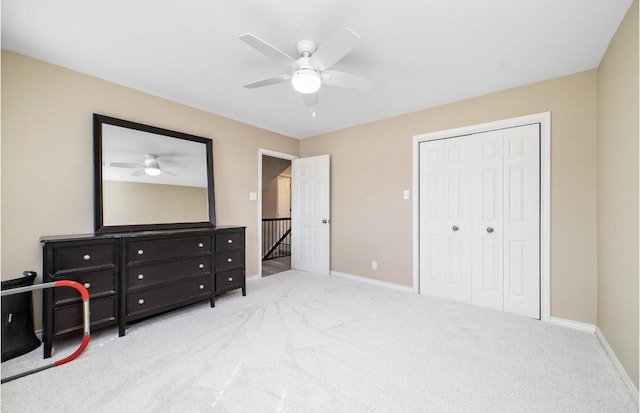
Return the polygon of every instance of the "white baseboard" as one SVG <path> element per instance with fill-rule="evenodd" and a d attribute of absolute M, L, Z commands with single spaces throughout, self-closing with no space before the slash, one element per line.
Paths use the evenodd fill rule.
<path fill-rule="evenodd" d="M 605 351 L 618 371 L 629 390 L 631 394 L 635 399 L 637 404 L 639 400 L 639 393 L 633 382 L 619 361 L 613 350 L 600 330 L 594 325 L 571 320 L 554 317 L 550 317 L 549 322 L 552 324 L 585 332 L 595 334 L 602 345 Z"/>
<path fill-rule="evenodd" d="M 366 277 L 351 274 L 335 271 L 330 271 L 330 275 L 346 279 L 348 279 L 366 283 L 378 286 L 389 288 L 400 291 L 407 292 L 414 292 L 413 288 L 411 287 L 401 285 L 384 281 L 377 280 Z"/>
<path fill-rule="evenodd" d="M 595 334 L 604 348 L 607 354 L 620 374 L 623 380 L 629 389 L 637 404 L 639 401 L 639 394 L 638 390 L 618 359 L 613 350 L 600 330 L 601 329 L 596 328 Z"/>
<path fill-rule="evenodd" d="M 556 325 L 573 329 L 589 333 L 595 334 L 597 327 L 594 325 L 567 319 L 559 318 L 551 316 L 549 320 L 550 323 Z"/>
<path fill-rule="evenodd" d="M 255 275 L 247 276 L 245 280 L 248 281 L 252 281 L 256 280 L 261 279 L 261 278 L 259 274 L 253 274 Z"/>

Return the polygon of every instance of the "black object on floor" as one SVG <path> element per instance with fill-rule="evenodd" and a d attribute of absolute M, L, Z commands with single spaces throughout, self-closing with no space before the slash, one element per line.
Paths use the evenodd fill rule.
<path fill-rule="evenodd" d="M 33 308 L 32 292 L 30 291 L 2 297 L 1 307 L 2 319 L 2 330 L 1 334 L 2 346 L 2 350 L 1 361 L 3 362 L 27 353 L 39 347 L 41 342 L 36 336 L 34 331 Z M 36 272 L 30 271 L 24 271 L 23 277 L 1 282 L 1 289 L 5 290 L 32 285 L 36 277 Z"/>

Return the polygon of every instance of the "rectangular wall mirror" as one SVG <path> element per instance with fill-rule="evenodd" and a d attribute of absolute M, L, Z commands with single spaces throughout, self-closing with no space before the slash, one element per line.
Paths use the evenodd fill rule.
<path fill-rule="evenodd" d="M 93 114 L 94 127 L 95 233 L 209 227 L 215 226 L 215 205 L 213 179 L 212 140 L 206 138 L 101 115 Z"/>

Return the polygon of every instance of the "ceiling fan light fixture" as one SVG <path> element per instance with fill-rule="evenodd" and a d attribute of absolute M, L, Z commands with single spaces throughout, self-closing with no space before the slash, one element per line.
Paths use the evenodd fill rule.
<path fill-rule="evenodd" d="M 159 167 L 155 166 L 148 166 L 150 167 L 145 167 L 144 172 L 145 170 L 145 174 L 152 176 L 156 176 L 161 174 L 161 170 Z"/>
<path fill-rule="evenodd" d="M 320 88 L 322 82 L 319 73 L 312 69 L 307 68 L 303 68 L 294 72 L 291 81 L 293 88 L 298 92 L 304 94 L 312 94 L 317 92 Z"/>

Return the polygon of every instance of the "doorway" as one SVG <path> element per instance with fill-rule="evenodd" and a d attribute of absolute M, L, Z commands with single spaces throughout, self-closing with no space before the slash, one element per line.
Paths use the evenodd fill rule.
<path fill-rule="evenodd" d="M 262 153 L 261 158 L 261 220 L 260 224 L 261 238 L 260 254 L 261 264 L 261 276 L 268 276 L 291 269 L 291 178 L 292 160 Z"/>

